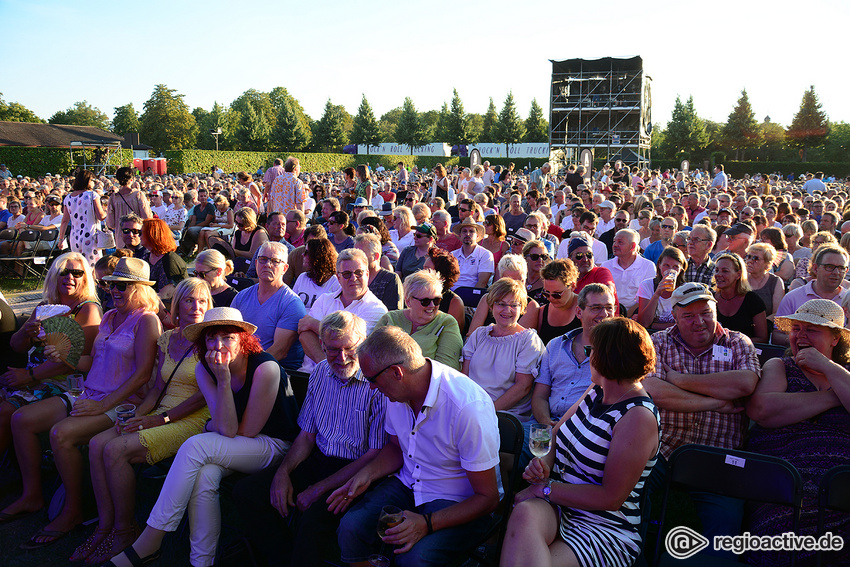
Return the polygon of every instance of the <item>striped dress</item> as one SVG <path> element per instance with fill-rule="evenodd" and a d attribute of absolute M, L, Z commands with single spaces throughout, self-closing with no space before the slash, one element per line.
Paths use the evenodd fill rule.
<path fill-rule="evenodd" d="M 602 389 L 596 385 L 582 401 L 574 415 L 562 425 L 557 434 L 557 454 L 553 478 L 571 484 L 592 484 L 601 485 L 613 428 L 632 407 L 642 406 L 652 411 L 658 421 L 660 439 L 660 415 L 650 397 L 636 397 L 608 406 L 602 404 Z M 620 509 L 614 512 L 598 510 L 590 511 L 561 507 L 560 535 L 575 554 L 581 566 L 631 566 L 639 554 L 641 542 L 639 532 L 641 517 L 639 504 L 644 484 L 656 462 L 656 454 L 647 463 L 638 482 Z"/>

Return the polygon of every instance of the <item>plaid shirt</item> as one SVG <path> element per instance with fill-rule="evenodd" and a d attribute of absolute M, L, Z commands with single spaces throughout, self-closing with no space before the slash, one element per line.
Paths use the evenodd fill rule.
<path fill-rule="evenodd" d="M 688 259 L 687 267 L 684 276 L 684 282 L 693 282 L 702 283 L 711 286 L 715 267 L 715 261 L 709 256 L 706 261 L 700 265 L 696 264 L 692 259 Z"/>
<path fill-rule="evenodd" d="M 714 360 L 711 346 L 697 357 L 688 350 L 676 325 L 653 334 L 652 339 L 657 355 L 656 370 L 647 376 L 666 381 L 666 375 L 660 371 L 664 362 L 675 371 L 692 374 L 710 374 L 735 370 L 748 370 L 760 375 L 760 367 L 755 348 L 749 338 L 741 333 L 725 329 L 718 324 L 714 345 L 727 346 L 732 352 L 731 361 Z M 680 446 L 693 443 L 723 448 L 738 449 L 742 447 L 746 428 L 746 417 L 744 413 L 728 414 L 711 411 L 689 412 L 677 412 L 660 408 L 662 435 L 660 451 L 665 458 L 669 458 L 673 451 Z"/>

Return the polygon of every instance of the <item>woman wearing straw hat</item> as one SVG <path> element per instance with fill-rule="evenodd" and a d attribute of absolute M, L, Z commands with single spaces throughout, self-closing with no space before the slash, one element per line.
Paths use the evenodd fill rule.
<path fill-rule="evenodd" d="M 38 549 L 59 540 L 82 522 L 82 459 L 78 447 L 87 444 L 93 436 L 113 426 L 117 419 L 116 407 L 123 403 L 139 404 L 144 397 L 156 358 L 157 340 L 163 332 L 156 314 L 160 301 L 152 287 L 149 264 L 141 259 L 126 257 L 120 259 L 112 275 L 103 278 L 109 285 L 115 308 L 104 315 L 90 355 L 81 357 L 76 369 L 87 373 L 82 394 L 75 398 L 69 394 L 54 397 L 23 407 L 12 416 L 12 429 L 16 453 L 22 472 L 23 492 L 21 497 L 3 512 L 9 514 L 39 510 L 43 505 L 41 486 L 41 449 L 37 434 L 50 431 L 50 440 L 57 468 L 66 489 L 65 504 L 58 516 L 21 547 L 25 549 Z M 56 357 L 52 347 L 46 347 L 45 354 Z"/>
<path fill-rule="evenodd" d="M 761 379 L 747 406 L 747 413 L 757 424 L 751 431 L 747 450 L 784 458 L 799 469 L 804 481 L 804 506 L 802 516 L 802 535 L 815 535 L 817 491 L 821 476 L 833 466 L 850 463 L 850 373 L 847 369 L 850 362 L 850 331 L 844 327 L 845 318 L 842 308 L 832 300 L 812 299 L 801 305 L 793 315 L 776 318 L 776 326 L 789 336 L 790 356 L 768 360 L 764 365 Z M 751 512 L 749 530 L 755 535 L 772 535 L 792 530 L 792 513 L 790 509 L 767 505 L 760 505 Z M 826 531 L 841 534 L 850 533 L 850 516 L 829 511 L 826 516 Z M 756 564 L 781 565 L 789 554 L 753 553 L 749 559 Z M 850 563 L 850 548 L 845 546 L 843 552 L 824 556 L 826 564 L 834 565 Z M 807 565 L 815 563 L 815 552 L 799 552 L 798 564 Z"/>
<path fill-rule="evenodd" d="M 200 361 L 196 367 L 196 378 L 212 416 L 203 433 L 189 438 L 179 450 L 143 532 L 136 542 L 107 564 L 125 567 L 149 563 L 158 557 L 165 533 L 176 530 L 187 509 L 190 523 L 190 563 L 197 567 L 213 565 L 221 524 L 218 492 L 221 479 L 235 471 L 249 474 L 277 464 L 282 458 L 297 434 L 297 408 L 286 378 L 276 360 L 263 350 L 255 336 L 256 326 L 244 321 L 239 310 L 227 307 L 208 309 L 202 322 L 187 326 L 183 332 L 185 337 L 194 343 Z"/>

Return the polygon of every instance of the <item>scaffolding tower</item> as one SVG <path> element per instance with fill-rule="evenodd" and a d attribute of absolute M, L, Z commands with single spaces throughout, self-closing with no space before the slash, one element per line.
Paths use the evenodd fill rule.
<path fill-rule="evenodd" d="M 71 158 L 71 163 L 83 169 L 90 169 L 94 171 L 97 176 L 105 174 L 110 175 L 114 174 L 120 166 L 122 168 L 121 157 L 121 153 L 122 145 L 120 141 L 101 140 L 97 141 L 71 141 L 69 147 Z M 88 163 L 86 149 L 92 149 L 94 159 L 92 163 Z M 75 158 L 74 149 L 78 150 L 83 163 L 76 163 Z"/>
<path fill-rule="evenodd" d="M 642 57 L 629 58 L 604 58 L 595 60 L 575 59 L 553 62 L 550 113 L 550 146 L 552 157 L 566 164 L 577 164 L 582 150 L 589 149 L 594 153 L 594 158 L 612 162 L 622 160 L 626 165 L 648 166 L 650 159 L 651 109 L 650 78 L 643 70 Z"/>

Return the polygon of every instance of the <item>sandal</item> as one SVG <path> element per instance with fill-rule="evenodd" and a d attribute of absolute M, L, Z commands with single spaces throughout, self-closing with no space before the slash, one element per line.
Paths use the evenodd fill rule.
<path fill-rule="evenodd" d="M 73 553 L 69 558 L 69 562 L 80 562 L 86 560 L 95 550 L 100 543 L 110 534 L 111 530 L 105 530 L 95 529 L 95 530 L 84 543 L 77 547 Z"/>
<path fill-rule="evenodd" d="M 142 567 L 159 559 L 162 553 L 161 549 L 144 558 L 140 558 L 138 554 L 132 546 L 129 546 L 122 552 L 130 562 L 133 567 Z M 106 567 L 117 567 L 111 560 L 103 566 Z"/>
<path fill-rule="evenodd" d="M 74 528 L 71 530 L 66 531 L 41 529 L 29 540 L 20 545 L 20 549 L 29 551 L 43 548 L 53 544 L 67 536 Z M 45 541 L 35 541 L 39 538 L 49 538 Z"/>
<path fill-rule="evenodd" d="M 138 535 L 138 528 L 135 526 L 121 530 L 117 530 L 113 529 L 105 539 L 100 544 L 86 562 L 92 565 L 99 565 L 104 563 L 114 557 L 120 552 L 114 550 L 117 540 L 120 549 L 132 544 Z M 132 537 L 130 543 L 121 544 L 120 541 L 123 537 L 128 535 Z"/>

